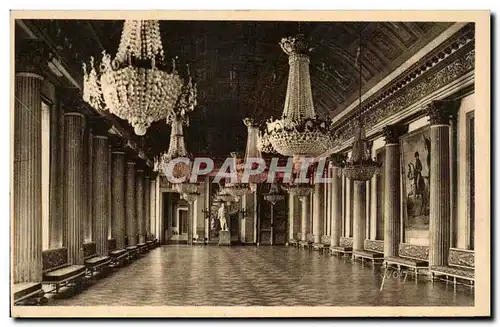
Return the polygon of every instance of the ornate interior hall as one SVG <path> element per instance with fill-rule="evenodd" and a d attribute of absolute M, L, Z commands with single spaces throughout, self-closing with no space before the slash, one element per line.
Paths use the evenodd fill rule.
<path fill-rule="evenodd" d="M 15 85 L 13 114 L 11 296 L 15 306 L 328 306 L 335 307 L 362 306 L 475 306 L 475 26 L 473 22 L 385 21 L 366 22 L 15 19 Z"/>

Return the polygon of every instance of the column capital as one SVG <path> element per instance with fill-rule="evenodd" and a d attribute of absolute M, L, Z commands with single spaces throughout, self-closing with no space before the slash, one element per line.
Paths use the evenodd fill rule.
<path fill-rule="evenodd" d="M 38 75 L 43 79 L 43 67 L 47 64 L 49 59 L 51 55 L 47 47 L 44 42 L 40 40 L 30 39 L 23 39 L 16 42 L 15 47 L 15 73 L 32 73 Z"/>
<path fill-rule="evenodd" d="M 330 155 L 330 162 L 332 163 L 333 167 L 343 167 L 347 158 L 347 153 L 342 153 L 338 152 L 340 153 L 334 153 Z"/>
<path fill-rule="evenodd" d="M 426 108 L 427 114 L 429 116 L 429 120 L 431 125 L 449 125 L 451 120 L 456 114 L 460 105 L 460 100 L 435 100 L 428 104 Z"/>
<path fill-rule="evenodd" d="M 388 125 L 383 128 L 384 139 L 385 139 L 386 144 L 397 144 L 399 143 L 399 139 L 400 137 L 408 132 L 408 125 L 404 124 L 391 124 L 393 125 Z"/>

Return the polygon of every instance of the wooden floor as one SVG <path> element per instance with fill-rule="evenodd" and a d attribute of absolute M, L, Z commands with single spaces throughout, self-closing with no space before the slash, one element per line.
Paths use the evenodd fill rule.
<path fill-rule="evenodd" d="M 233 247 L 172 245 L 154 249 L 142 258 L 104 278 L 98 280 L 76 295 L 61 294 L 61 298 L 51 298 L 48 305 L 134 305 L 139 306 L 158 305 L 253 306 L 291 306 L 295 305 L 310 306 L 470 306 L 474 304 L 473 289 L 459 285 L 455 290 L 452 285 L 441 282 L 431 282 L 422 278 L 416 281 L 409 276 L 406 281 L 402 278 L 384 277 L 384 270 L 374 269 L 369 265 L 354 264 L 341 258 L 285 247 L 257 247 L 245 246 Z"/>

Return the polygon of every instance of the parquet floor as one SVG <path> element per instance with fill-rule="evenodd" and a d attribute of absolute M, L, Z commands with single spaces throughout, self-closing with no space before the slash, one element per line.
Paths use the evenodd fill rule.
<path fill-rule="evenodd" d="M 384 272 L 378 268 L 374 270 L 370 265 L 353 264 L 341 258 L 285 247 L 253 247 L 249 246 L 231 247 L 206 246 L 194 247 L 178 245 L 158 248 L 151 251 L 142 258 L 114 272 L 109 276 L 98 280 L 80 293 L 67 298 L 50 299 L 49 305 L 91 305 L 150 306 L 157 305 L 180 306 L 347 306 L 471 306 L 474 302 L 473 289 L 459 285 L 455 290 L 452 285 L 441 282 L 432 282 L 422 279 L 386 277 L 381 289 Z"/>

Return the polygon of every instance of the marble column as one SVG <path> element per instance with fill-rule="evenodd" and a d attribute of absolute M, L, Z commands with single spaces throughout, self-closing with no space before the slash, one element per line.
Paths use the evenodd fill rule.
<path fill-rule="evenodd" d="M 150 232 L 153 239 L 155 237 L 158 238 L 156 225 L 157 227 L 156 218 L 156 178 L 152 177 L 150 179 L 150 215 L 151 219 L 150 228 Z"/>
<path fill-rule="evenodd" d="M 94 207 L 93 198 L 93 155 L 94 157 L 93 140 L 94 132 L 89 128 L 85 139 L 86 149 L 85 155 L 86 157 L 84 171 L 87 178 L 84 182 L 84 186 L 83 193 L 86 198 L 85 200 L 87 203 L 87 207 L 83 223 L 83 238 L 84 242 L 91 242 L 93 239 L 92 231 L 93 229 L 92 225 L 93 217 L 93 205 Z"/>
<path fill-rule="evenodd" d="M 450 114 L 451 118 L 450 123 L 450 190 L 450 213 L 451 219 L 450 232 L 450 247 L 456 247 L 457 240 L 458 224 L 458 178 L 458 139 L 457 112 L 451 112 Z"/>
<path fill-rule="evenodd" d="M 25 282 L 40 282 L 42 278 L 42 205 L 41 166 L 42 162 L 41 151 L 41 85 L 43 78 L 40 74 L 18 67 L 16 62 L 15 87 L 15 96 L 13 138 L 14 153 L 13 174 L 13 232 L 13 264 L 14 272 L 13 277 L 14 283 Z"/>
<path fill-rule="evenodd" d="M 137 231 L 136 208 L 136 193 L 135 183 L 136 179 L 135 168 L 135 162 L 129 161 L 126 167 L 127 171 L 126 172 L 126 226 L 127 242 L 128 246 L 133 246 L 137 245 Z"/>
<path fill-rule="evenodd" d="M 315 186 L 315 190 L 313 196 L 313 203 L 314 207 L 313 212 L 313 231 L 314 243 L 321 243 L 321 239 L 324 232 L 324 187 L 325 183 L 316 183 Z"/>
<path fill-rule="evenodd" d="M 378 220 L 377 213 L 377 197 L 379 196 L 377 193 L 377 174 L 375 174 L 372 178 L 370 182 L 370 187 L 369 191 L 371 195 L 370 198 L 370 233 L 369 238 L 373 240 L 377 239 L 377 218 Z"/>
<path fill-rule="evenodd" d="M 450 128 L 450 116 L 457 111 L 459 105 L 459 101 L 435 100 L 427 108 L 430 121 L 431 156 L 430 173 L 430 234 L 429 261 L 430 266 L 447 264 L 448 254 L 450 246 L 450 144 L 449 140 Z"/>
<path fill-rule="evenodd" d="M 289 208 L 288 214 L 289 228 L 289 240 L 294 240 L 296 236 L 296 231 L 298 226 L 295 226 L 294 221 L 295 221 L 295 217 L 298 213 L 297 211 L 296 213 L 296 208 L 295 204 L 298 199 L 294 194 L 289 194 L 289 202 L 288 200 Z"/>
<path fill-rule="evenodd" d="M 85 219 L 85 206 L 84 189 L 85 185 L 83 171 L 84 173 L 84 140 L 85 118 L 83 114 L 73 112 L 64 114 L 64 120 L 65 124 L 64 129 L 65 134 L 64 151 L 64 160 L 65 168 L 64 172 L 65 206 L 65 219 L 67 219 L 67 235 L 68 263 L 79 265 L 83 264 L 83 223 Z"/>
<path fill-rule="evenodd" d="M 145 230 L 144 207 L 144 170 L 140 169 L 136 171 L 136 207 L 137 227 L 137 231 L 139 239 L 138 240 L 139 243 L 145 243 Z"/>
<path fill-rule="evenodd" d="M 110 192 L 108 180 L 109 173 L 108 169 L 109 167 L 108 163 L 109 155 L 108 137 L 101 135 L 94 135 L 93 140 L 93 150 L 94 152 L 93 161 L 93 217 L 92 228 L 93 240 L 96 245 L 96 254 L 104 256 L 108 254 L 108 245 L 107 247 L 108 233 L 109 205 L 108 201 Z"/>
<path fill-rule="evenodd" d="M 331 246 L 339 246 L 339 241 L 342 234 L 342 184 L 341 165 L 346 158 L 340 154 L 336 154 L 332 156 L 332 162 L 331 189 L 332 191 L 330 196 L 332 208 L 331 209 L 331 231 L 330 240 Z"/>
<path fill-rule="evenodd" d="M 352 214 L 353 220 L 353 250 L 364 251 L 364 241 L 366 237 L 366 181 L 353 181 L 352 185 L 353 187 L 353 210 Z"/>
<path fill-rule="evenodd" d="M 126 243 L 125 238 L 126 234 L 125 199 L 125 153 L 123 152 L 116 151 L 112 153 L 112 212 L 113 219 L 112 232 L 112 236 L 116 241 L 117 249 L 122 249 L 126 247 Z"/>
<path fill-rule="evenodd" d="M 401 217 L 400 213 L 401 203 L 401 194 L 400 185 L 401 181 L 400 162 L 400 149 L 399 138 L 409 130 L 407 125 L 396 124 L 387 126 L 383 129 L 385 140 L 385 153 L 384 174 L 385 178 L 384 183 L 384 215 L 384 257 L 394 256 L 398 256 L 398 250 L 401 239 Z"/>
<path fill-rule="evenodd" d="M 307 239 L 307 235 L 309 231 L 310 211 L 310 199 L 311 195 L 307 195 L 309 196 L 303 196 L 299 197 L 299 198 L 301 202 L 301 210 L 301 237 L 300 241 L 306 241 Z"/>
<path fill-rule="evenodd" d="M 145 239 L 148 240 L 150 236 L 151 230 L 150 206 L 150 191 L 151 187 L 149 174 L 145 173 L 144 178 L 144 231 Z"/>

